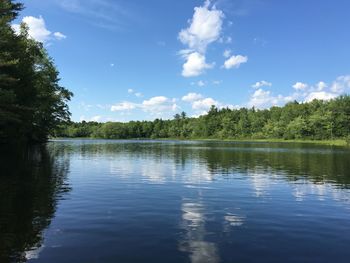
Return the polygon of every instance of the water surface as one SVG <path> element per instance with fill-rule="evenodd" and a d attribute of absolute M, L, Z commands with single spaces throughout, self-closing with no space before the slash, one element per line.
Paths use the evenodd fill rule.
<path fill-rule="evenodd" d="M 1 152 L 0 198 L 0 262 L 201 262 L 350 262 L 350 149 L 306 144 L 278 143 L 248 143 L 151 141 L 64 140 L 56 140 L 24 152 Z"/>

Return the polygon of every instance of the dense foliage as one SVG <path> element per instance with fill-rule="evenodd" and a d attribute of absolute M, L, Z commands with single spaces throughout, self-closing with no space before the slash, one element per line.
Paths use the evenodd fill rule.
<path fill-rule="evenodd" d="M 0 117 L 0 142 L 21 141 L 30 142 L 45 141 L 57 125 L 69 119 L 70 114 L 68 110 L 67 102 L 73 94 L 59 85 L 59 74 L 52 60 L 48 55 L 42 44 L 29 37 L 25 23 L 21 25 L 20 33 L 16 33 L 11 26 L 11 22 L 18 16 L 18 12 L 22 9 L 23 5 L 10 0 L 1 0 L 0 3 Z"/>
<path fill-rule="evenodd" d="M 269 109 L 262 110 L 242 108 L 240 109 L 218 109 L 213 106 L 207 115 L 202 116 L 198 118 L 188 118 L 185 113 L 175 115 L 173 120 L 165 120 L 157 119 L 153 121 L 132 121 L 127 123 L 113 122 L 103 123 L 91 122 L 71 123 L 60 128 L 55 135 L 59 137 L 87 137 L 113 139 L 144 138 L 198 138 L 241 139 L 246 138 L 255 139 L 272 138 L 295 139 L 316 139 L 318 140 L 340 138 L 349 138 L 350 130 L 350 96 L 341 96 L 337 98 L 329 101 L 316 100 L 306 103 L 291 102 L 282 107 L 273 107 Z"/>

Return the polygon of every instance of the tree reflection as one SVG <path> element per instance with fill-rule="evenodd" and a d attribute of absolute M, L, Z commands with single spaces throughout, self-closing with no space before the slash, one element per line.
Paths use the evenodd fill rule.
<path fill-rule="evenodd" d="M 167 142 L 143 142 L 143 143 L 128 141 L 100 141 L 78 141 L 74 143 L 68 141 L 65 145 L 62 150 L 69 153 L 78 153 L 83 157 L 99 156 L 109 157 L 117 159 L 117 156 L 143 159 L 147 158 L 152 161 L 160 164 L 165 160 L 171 160 L 178 166 L 185 167 L 187 163 L 201 164 L 196 166 L 205 168 L 208 177 L 214 178 L 219 175 L 224 176 L 240 173 L 248 176 L 252 175 L 263 174 L 272 175 L 277 174 L 279 178 L 283 178 L 288 181 L 306 180 L 312 183 L 330 183 L 341 188 L 350 188 L 350 153 L 349 149 L 343 148 L 335 148 L 310 144 L 274 143 L 236 143 L 214 142 L 195 142 L 191 143 Z M 63 143 L 57 143 L 57 147 L 61 145 Z M 162 178 L 158 180 L 163 180 L 166 178 Z"/>
<path fill-rule="evenodd" d="M 0 262 L 23 262 L 33 256 L 36 249 L 41 247 L 43 240 L 43 232 L 49 225 L 55 213 L 57 203 L 70 189 L 66 182 L 69 165 L 69 158 L 65 159 L 61 154 L 59 149 L 53 145 L 47 146 L 39 146 L 24 150 L 18 150 L 14 148 L 1 149 L 0 156 L 1 173 L 0 178 Z"/>

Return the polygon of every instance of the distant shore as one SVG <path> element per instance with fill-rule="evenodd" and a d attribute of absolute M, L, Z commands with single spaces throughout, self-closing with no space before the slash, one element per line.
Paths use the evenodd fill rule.
<path fill-rule="evenodd" d="M 280 143 L 298 143 L 313 144 L 333 146 L 350 146 L 345 139 L 323 140 L 312 140 L 308 139 L 302 140 L 303 139 L 298 140 L 292 139 L 294 140 L 276 139 L 251 139 L 247 138 L 241 139 L 233 139 L 227 138 L 229 139 L 211 138 L 141 138 L 119 139 L 93 138 L 89 137 L 76 137 L 72 138 L 66 137 L 54 137 L 49 140 L 60 140 L 64 139 L 75 140 L 117 140 L 121 141 L 132 140 L 145 140 L 143 141 L 152 140 L 156 140 L 165 141 L 169 140 L 176 141 L 201 141 L 234 142 L 249 142 Z"/>

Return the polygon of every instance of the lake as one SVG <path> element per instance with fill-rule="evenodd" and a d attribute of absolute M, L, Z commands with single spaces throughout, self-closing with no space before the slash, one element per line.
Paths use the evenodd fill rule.
<path fill-rule="evenodd" d="M 1 151 L 0 201 L 0 262 L 194 262 L 350 262 L 350 149 L 346 148 L 306 144 L 284 143 L 206 142 L 196 141 L 159 141 L 67 140 L 53 140 L 44 145 L 19 152 L 11 149 Z"/>

